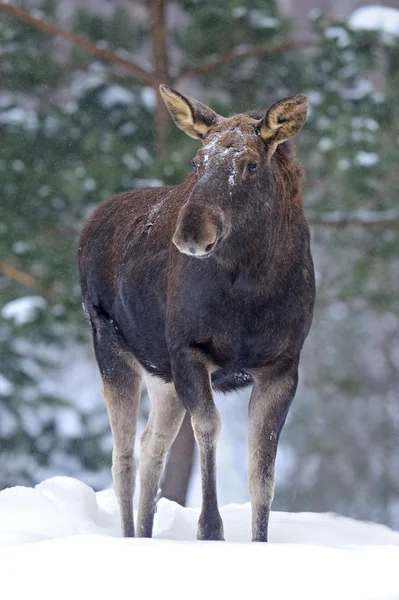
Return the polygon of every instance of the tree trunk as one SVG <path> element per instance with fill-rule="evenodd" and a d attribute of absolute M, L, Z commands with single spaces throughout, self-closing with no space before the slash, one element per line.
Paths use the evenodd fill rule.
<path fill-rule="evenodd" d="M 167 38 L 167 30 L 165 14 L 165 0 L 149 0 L 149 19 L 151 28 L 152 48 L 154 66 L 153 81 L 152 85 L 156 98 L 156 103 L 154 119 L 155 131 L 156 154 L 158 158 L 164 158 L 166 154 L 165 138 L 167 125 L 170 117 L 159 91 L 159 84 L 170 84 L 170 79 L 168 69 Z"/>
<path fill-rule="evenodd" d="M 193 432 L 189 416 L 187 412 L 180 430 L 170 450 L 170 451 L 161 488 L 161 496 L 185 506 L 188 488 L 192 471 L 194 457 L 195 443 Z"/>

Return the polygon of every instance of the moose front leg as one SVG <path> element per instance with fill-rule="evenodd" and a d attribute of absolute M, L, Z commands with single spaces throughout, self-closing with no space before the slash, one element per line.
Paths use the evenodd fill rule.
<path fill-rule="evenodd" d="M 224 536 L 222 520 L 218 509 L 216 483 L 216 447 L 221 425 L 220 416 L 213 399 L 209 373 L 202 354 L 194 349 L 188 349 L 184 352 L 180 352 L 173 362 L 173 376 L 176 390 L 183 404 L 190 416 L 195 438 L 199 449 L 202 489 L 202 507 L 198 525 L 197 539 L 202 540 L 223 540 Z"/>
<path fill-rule="evenodd" d="M 249 467 L 248 474 L 250 495 L 252 507 L 252 540 L 267 542 L 269 514 L 274 493 L 274 473 L 277 448 L 279 436 L 283 426 L 292 400 L 295 394 L 298 378 L 297 367 L 288 370 L 266 369 L 253 374 L 254 384 L 249 406 Z"/>

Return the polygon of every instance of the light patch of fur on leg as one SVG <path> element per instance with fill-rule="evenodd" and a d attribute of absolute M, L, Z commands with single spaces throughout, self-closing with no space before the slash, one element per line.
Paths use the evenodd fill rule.
<path fill-rule="evenodd" d="M 151 537 L 156 504 L 156 499 L 160 478 L 165 465 L 166 454 L 176 437 L 184 417 L 185 411 L 172 383 L 166 384 L 162 380 L 148 375 L 146 379 L 147 388 L 151 403 L 151 410 L 147 426 L 141 437 L 140 468 L 140 495 L 137 532 L 140 537 Z"/>
<path fill-rule="evenodd" d="M 297 382 L 296 374 L 286 374 L 281 377 L 268 379 L 255 378 L 255 384 L 251 396 L 249 410 L 249 466 L 248 477 L 249 489 L 252 507 L 252 541 L 267 541 L 269 515 L 274 494 L 274 471 L 279 435 L 285 420 L 290 404 L 295 393 Z"/>
<path fill-rule="evenodd" d="M 115 492 L 119 503 L 121 518 L 122 536 L 127 537 L 134 537 L 133 500 L 135 485 L 136 466 L 134 458 L 134 445 L 141 388 L 141 376 L 139 371 L 132 362 L 131 377 L 117 383 L 103 380 L 103 394 L 106 402 L 114 443 L 112 459 L 112 472 Z"/>

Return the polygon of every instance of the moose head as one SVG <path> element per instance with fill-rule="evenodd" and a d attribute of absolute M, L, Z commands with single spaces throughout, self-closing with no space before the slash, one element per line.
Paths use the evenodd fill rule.
<path fill-rule="evenodd" d="M 244 229 L 247 237 L 249 227 L 253 226 L 254 215 L 258 214 L 260 223 L 264 224 L 272 220 L 272 213 L 283 208 L 275 205 L 280 201 L 275 192 L 276 185 L 284 181 L 280 173 L 285 166 L 284 161 L 274 160 L 278 147 L 298 133 L 305 124 L 308 104 L 306 96 L 300 94 L 278 101 L 263 115 L 253 113 L 241 114 L 228 118 L 224 118 L 197 100 L 179 93 L 166 85 L 162 85 L 159 90 L 176 125 L 191 137 L 201 140 L 203 145 L 198 151 L 192 163 L 197 181 L 188 200 L 180 211 L 172 241 L 181 253 L 198 257 L 212 256 L 231 234 L 236 237 L 237 247 L 240 243 L 239 232 Z"/>

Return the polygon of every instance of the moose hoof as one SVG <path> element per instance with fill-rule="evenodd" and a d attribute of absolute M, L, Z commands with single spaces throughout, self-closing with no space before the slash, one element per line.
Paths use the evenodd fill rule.
<path fill-rule="evenodd" d="M 197 536 L 197 540 L 216 541 L 224 541 L 224 535 L 223 530 L 202 531 L 198 528 Z"/>
<path fill-rule="evenodd" d="M 216 523 L 205 523 L 200 521 L 198 525 L 197 540 L 217 541 L 224 541 L 224 535 L 223 524 L 220 516 Z"/>
<path fill-rule="evenodd" d="M 252 537 L 252 542 L 258 542 L 267 543 L 268 541 L 267 534 L 265 535 L 256 535 Z"/>

